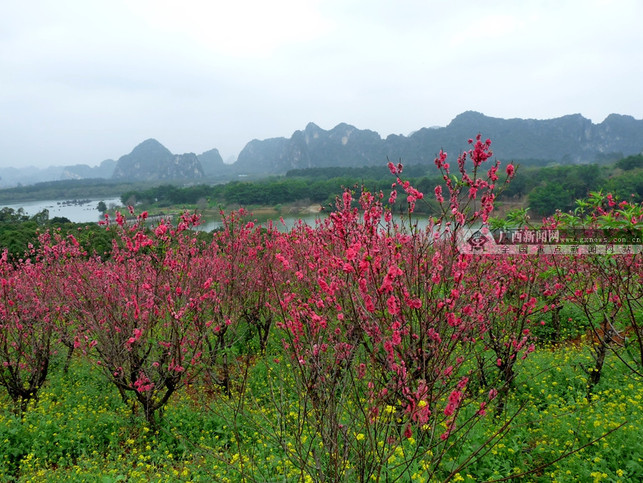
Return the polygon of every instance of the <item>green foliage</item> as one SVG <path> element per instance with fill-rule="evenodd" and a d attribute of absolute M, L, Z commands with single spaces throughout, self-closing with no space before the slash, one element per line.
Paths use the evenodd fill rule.
<path fill-rule="evenodd" d="M 101 213 L 105 213 L 107 210 L 107 206 L 104 201 L 100 201 L 97 206 L 97 210 Z"/>
<path fill-rule="evenodd" d="M 96 254 L 106 257 L 110 255 L 114 233 L 107 230 L 95 223 L 84 224 L 70 222 L 67 218 L 61 217 L 48 218 L 48 212 L 45 210 L 31 217 L 24 215 L 22 210 L 15 211 L 9 208 L 5 208 L 0 211 L 0 251 L 7 249 L 10 257 L 16 259 L 24 256 L 30 245 L 37 246 L 39 233 L 48 229 L 58 231 L 67 234 L 73 234 L 86 251 L 90 254 Z"/>
<path fill-rule="evenodd" d="M 380 166 L 348 167 L 336 167 L 316 168 L 296 169 L 290 170 L 284 175 L 288 178 L 306 178 L 316 180 L 328 180 L 336 178 L 346 178 L 355 181 L 367 179 L 372 180 L 390 180 L 391 174 L 385 163 Z M 431 165 L 410 164 L 404 166 L 404 174 L 406 178 L 419 178 L 430 175 L 436 176 L 436 171 L 435 167 Z"/>
<path fill-rule="evenodd" d="M 19 257 L 23 255 L 28 248 L 29 244 L 35 244 L 37 240 L 37 231 L 45 217 L 43 212 L 37 214 L 35 218 L 25 215 L 22 209 L 16 211 L 10 208 L 5 207 L 0 212 L 0 250 L 7 249 L 10 255 L 14 257 Z"/>
<path fill-rule="evenodd" d="M 574 212 L 558 214 L 556 218 L 563 227 L 595 226 L 597 228 L 607 230 L 625 230 L 632 234 L 639 235 L 643 225 L 643 204 L 639 203 L 626 201 L 622 202 L 610 194 L 605 195 L 602 191 L 590 192 L 589 197 L 576 200 Z"/>
<path fill-rule="evenodd" d="M 324 205 L 330 203 L 342 192 L 343 188 L 363 185 L 373 192 L 390 190 L 392 176 L 387 168 L 383 166 L 356 168 L 314 168 L 290 170 L 285 177 L 275 177 L 257 181 L 234 181 L 213 186 L 201 185 L 180 188 L 169 185 L 129 190 L 120 196 L 124 204 L 140 202 L 160 207 L 194 205 L 201 200 L 208 200 L 210 205 L 256 205 L 273 206 L 305 200 Z M 528 163 L 499 196 L 499 200 L 521 199 L 528 194 L 528 205 L 535 216 L 549 216 L 557 210 L 566 211 L 573 210 L 576 199 L 587 197 L 589 192 L 602 188 L 624 198 L 634 194 L 634 202 L 643 199 L 643 171 L 635 167 L 637 157 L 620 164 L 630 169 L 627 173 L 614 174 L 615 166 L 605 167 L 598 164 L 580 165 L 560 165 L 541 167 Z M 444 184 L 444 180 L 434 174 L 433 166 L 409 165 L 404 168 L 405 179 L 409 179 L 415 187 L 426 195 L 424 204 L 418 204 L 419 209 L 431 213 L 435 208 L 431 203 L 435 186 Z M 398 202 L 404 209 L 404 199 Z"/>
<path fill-rule="evenodd" d="M 538 170 L 534 177 L 535 186 L 529 193 L 529 206 L 537 215 L 546 216 L 553 214 L 556 210 L 567 211 L 573 209 L 575 200 L 586 197 L 592 191 L 599 189 L 606 182 L 599 166 L 595 165 L 582 165 L 562 166 Z"/>
<path fill-rule="evenodd" d="M 625 171 L 630 171 L 639 168 L 643 168 L 643 154 L 639 154 L 637 155 L 629 156 L 620 160 L 615 163 L 615 167 L 621 169 Z"/>
<path fill-rule="evenodd" d="M 553 345 L 568 344 L 574 341 L 578 341 L 591 330 L 591 326 L 586 316 L 581 309 L 574 305 L 569 303 L 563 305 L 559 311 L 554 310 L 550 310 L 540 315 L 541 324 L 534 325 L 532 331 L 539 345 L 545 347 Z"/>
<path fill-rule="evenodd" d="M 518 208 L 508 212 L 504 218 L 494 217 L 489 217 L 489 228 L 492 230 L 498 230 L 519 229 L 528 226 L 530 218 L 528 214 L 529 208 Z"/>
<path fill-rule="evenodd" d="M 613 194 L 622 199 L 628 200 L 634 203 L 638 203 L 643 202 L 643 168 L 634 168 L 621 174 L 610 177 L 604 185 L 604 190 Z"/>
<path fill-rule="evenodd" d="M 216 187 L 211 187 L 207 185 L 199 185 L 181 188 L 174 185 L 164 184 L 143 189 L 131 189 L 121 194 L 121 201 L 126 206 L 133 203 L 155 203 L 161 207 L 165 207 L 173 205 L 195 204 L 200 198 L 207 198 L 212 195 L 213 191 L 216 191 Z"/>
<path fill-rule="evenodd" d="M 0 223 L 13 223 L 25 221 L 29 220 L 29 216 L 25 214 L 23 207 L 15 211 L 13 208 L 5 207 L 0 210 Z"/>
<path fill-rule="evenodd" d="M 182 396 L 173 398 L 166 411 L 162 427 L 155 433 L 139 418 L 133 418 L 115 389 L 106 383 L 104 374 L 81 359 L 75 359 L 67 376 L 62 371 L 63 357 L 54 358 L 51 379 L 43 389 L 38 405 L 30 407 L 23 419 L 14 415 L 6 395 L 0 393 L 0 480 L 5 481 L 264 481 L 297 481 L 306 479 L 293 464 L 293 435 L 287 432 L 271 434 L 273 427 L 300 428 L 305 418 L 289 383 L 288 366 L 271 362 L 279 353 L 274 353 L 264 362 L 250 367 L 244 406 L 238 405 L 240 392 L 228 399 L 208 385 L 195 385 Z M 590 349 L 582 346 L 567 345 L 558 349 L 539 349 L 520 363 L 516 384 L 517 392 L 508 400 L 512 410 L 522 407 L 505 438 L 472 460 L 470 466 L 454 476 L 453 481 L 479 481 L 509 477 L 536 469 L 525 481 L 635 481 L 643 469 L 640 455 L 643 448 L 643 386 L 626 375 L 615 357 L 611 357 L 591 405 L 584 396 L 585 375 L 583 368 L 591 363 Z M 409 439 L 393 453 L 374 456 L 388 458 L 385 478 L 407 481 L 427 481 L 421 459 L 407 469 L 402 463 L 406 455 L 425 450 L 413 439 Z M 464 436 L 470 448 L 477 448 L 505 422 L 502 418 L 489 417 Z M 456 450 L 446 450 L 437 479 L 443 480 L 463 457 Z M 284 412 L 277 412 L 270 404 L 275 396 L 283 402 Z M 356 445 L 361 436 L 349 434 Z"/>
<path fill-rule="evenodd" d="M 533 189 L 529 195 L 529 206 L 536 213 L 544 216 L 553 214 L 556 210 L 567 211 L 573 207 L 574 199 L 572 195 L 558 182 L 553 181 L 537 187 Z"/>
<path fill-rule="evenodd" d="M 199 185 L 179 188 L 171 185 L 163 185 L 140 190 L 129 190 L 120 195 L 124 205 L 141 203 L 159 208 L 195 205 L 204 200 L 209 205 L 275 206 L 300 202 L 319 204 L 324 206 L 333 205 L 336 197 L 341 195 L 345 187 L 354 187 L 358 189 L 362 186 L 373 192 L 381 191 L 388 193 L 391 188 L 391 183 L 394 179 L 388 169 L 366 168 L 316 168 L 305 170 L 291 170 L 286 177 L 269 178 L 259 181 L 234 181 L 213 186 Z M 444 182 L 441 178 L 422 177 L 413 180 L 416 187 L 426 193 L 432 193 L 436 185 Z M 431 198 L 418 205 L 418 211 L 433 213 L 436 209 L 435 204 Z M 405 197 L 400 197 L 396 208 L 402 210 L 406 208 Z M 411 172 L 420 173 L 425 171 L 416 166 Z"/>

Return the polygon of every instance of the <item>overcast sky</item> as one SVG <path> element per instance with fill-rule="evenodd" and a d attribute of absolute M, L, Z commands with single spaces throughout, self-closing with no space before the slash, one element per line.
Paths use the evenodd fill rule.
<path fill-rule="evenodd" d="M 578 112 L 598 124 L 611 112 L 643 118 L 643 0 L 500 0 L 496 1 L 420 0 L 175 0 L 3 0 L 0 9 L 0 166 L 96 165 L 106 158 L 117 159 L 151 136 L 175 153 L 202 152 L 217 147 L 224 158 L 237 155 L 249 140 L 291 135 L 311 121 L 328 130 L 342 121 L 381 134 L 408 134 L 422 127 L 445 126 L 459 113 L 472 109 L 494 117 L 547 119 Z"/>

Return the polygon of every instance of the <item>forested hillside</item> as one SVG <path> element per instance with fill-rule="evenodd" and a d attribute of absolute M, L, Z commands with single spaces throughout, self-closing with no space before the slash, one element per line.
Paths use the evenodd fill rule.
<path fill-rule="evenodd" d="M 122 194 L 122 203 L 127 204 L 143 203 L 163 207 L 201 203 L 200 206 L 253 205 L 266 205 L 271 206 L 302 201 L 324 205 L 332 204 L 336 196 L 340 195 L 344 187 L 365 187 L 372 191 L 389 191 L 394 178 L 386 166 L 378 167 L 346 168 L 317 168 L 289 170 L 284 177 L 274 177 L 259 181 L 237 181 L 212 186 L 202 185 L 180 188 L 175 186 L 163 185 L 141 190 L 131 189 Z M 518 165 L 515 179 L 499 195 L 499 203 L 508 202 L 529 208 L 532 215 L 541 217 L 552 214 L 557 210 L 566 211 L 573 209 L 575 200 L 587 196 L 590 192 L 600 190 L 612 193 L 622 199 L 638 202 L 643 201 L 643 154 L 621 159 L 615 163 L 607 164 L 560 165 L 544 167 Z M 404 168 L 404 175 L 413 181 L 418 189 L 429 196 L 418 203 L 416 210 L 431 213 L 435 207 L 431 196 L 436 185 L 444 185 L 444 180 L 426 165 L 411 165 Z M 405 208 L 404 199 L 397 200 L 398 208 Z"/>

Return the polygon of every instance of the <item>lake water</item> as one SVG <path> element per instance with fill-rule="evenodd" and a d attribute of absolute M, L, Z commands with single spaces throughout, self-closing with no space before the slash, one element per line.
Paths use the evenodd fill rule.
<path fill-rule="evenodd" d="M 0 209 L 7 207 L 17 210 L 22 208 L 27 215 L 32 216 L 40 212 L 45 209 L 49 210 L 49 218 L 60 217 L 64 217 L 75 223 L 97 222 L 101 219 L 101 215 L 97 208 L 99 202 L 104 201 L 107 206 L 113 205 L 120 206 L 120 198 L 104 198 L 102 199 L 92 199 L 86 202 L 74 204 L 68 202 L 72 200 L 55 200 L 35 201 L 0 205 Z"/>
<path fill-rule="evenodd" d="M 311 214 L 296 216 L 283 216 L 283 223 L 279 218 L 273 219 L 273 227 L 282 232 L 289 231 L 298 224 L 300 220 L 309 226 L 314 227 L 317 221 L 327 216 L 327 213 L 319 214 Z M 222 222 L 217 220 L 207 220 L 206 218 L 198 228 L 199 230 L 208 232 L 222 227 Z M 412 223 L 416 223 L 419 230 L 425 229 L 429 224 L 429 220 L 428 216 L 418 216 L 413 216 Z M 409 221 L 407 217 L 400 217 L 397 222 L 409 230 Z M 266 225 L 269 221 L 265 219 L 257 219 L 256 224 Z M 253 216 L 247 216 L 248 221 L 253 220 Z"/>
<path fill-rule="evenodd" d="M 324 215 L 304 215 L 300 216 L 283 216 L 283 223 L 278 217 L 273 220 L 273 226 L 280 231 L 288 231 L 291 229 L 301 220 L 310 226 L 315 226 L 316 220 Z M 199 230 L 208 232 L 222 227 L 223 225 L 221 221 L 204 219 L 198 228 Z M 266 225 L 269 220 L 260 219 L 256 221 L 257 224 Z M 253 220 L 253 216 L 248 216 L 248 221 Z"/>
<path fill-rule="evenodd" d="M 64 217 L 75 223 L 82 223 L 97 222 L 103 219 L 97 208 L 99 201 L 104 201 L 107 206 L 121 206 L 120 198 L 105 198 L 103 199 L 93 199 L 85 203 L 71 204 L 66 200 L 52 200 L 25 202 L 21 203 L 0 205 L 0 209 L 7 207 L 17 210 L 21 208 L 31 217 L 45 209 L 49 210 L 49 218 Z M 301 220 L 310 226 L 315 226 L 316 220 L 322 218 L 327 214 L 309 214 L 297 216 L 283 216 L 283 224 L 277 216 L 273 221 L 273 226 L 280 231 L 289 231 Z M 223 226 L 220 220 L 203 219 L 198 229 L 208 232 Z M 414 217 L 414 222 L 418 222 L 419 228 L 424 228 L 428 222 L 428 217 L 418 217 Z M 256 223 L 265 224 L 269 220 L 259 219 Z M 254 219 L 250 215 L 247 220 Z"/>
<path fill-rule="evenodd" d="M 49 210 L 49 218 L 60 217 L 64 217 L 75 223 L 81 223 L 98 222 L 104 218 L 97 209 L 98 202 L 103 201 L 108 206 L 121 206 L 120 198 L 105 198 L 101 199 L 92 199 L 86 202 L 76 204 L 68 202 L 72 200 L 55 200 L 33 201 L 11 204 L 0 204 L 0 209 L 8 207 L 18 211 L 21 207 L 28 216 L 32 216 L 40 212 L 45 209 Z M 316 218 L 321 215 L 304 215 L 299 217 L 293 216 L 284 217 L 284 224 L 281 223 L 278 218 L 273 222 L 278 229 L 289 230 L 301 219 L 309 225 L 314 226 Z M 199 229 L 203 231 L 211 231 L 222 226 L 221 221 L 204 219 Z M 268 220 L 259 220 L 258 223 L 264 224 Z"/>

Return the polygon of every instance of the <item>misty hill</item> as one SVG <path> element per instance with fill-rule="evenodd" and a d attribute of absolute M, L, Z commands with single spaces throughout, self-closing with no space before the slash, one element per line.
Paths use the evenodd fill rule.
<path fill-rule="evenodd" d="M 243 149 L 233 167 L 236 173 L 259 174 L 282 174 L 291 169 L 338 166 L 355 167 L 386 164 L 387 158 L 393 161 L 401 160 L 406 164 L 431 164 L 441 147 L 452 157 L 469 148 L 465 141 L 480 132 L 486 138 L 491 138 L 494 156 L 502 161 L 528 160 L 541 160 L 540 164 L 555 163 L 587 163 L 614 160 L 643 151 L 643 120 L 637 120 L 630 116 L 612 114 L 598 125 L 578 114 L 549 120 L 517 119 L 504 119 L 489 117 L 477 112 L 468 111 L 459 115 L 446 127 L 421 129 L 408 136 L 392 135 L 383 140 L 375 131 L 361 130 L 343 123 L 327 131 L 311 123 L 302 131 L 297 131 L 289 138 L 274 138 L 261 141 L 253 140 Z"/>
<path fill-rule="evenodd" d="M 328 131 L 322 129 L 313 123 L 309 123 L 303 131 L 297 131 L 289 138 L 274 138 L 261 141 L 253 140 L 242 150 L 233 166 L 236 172 L 281 174 L 291 169 L 340 166 L 345 167 L 358 167 L 385 163 L 386 155 L 383 143 L 378 133 L 368 130 L 360 130 L 350 125 L 343 123 Z"/>
<path fill-rule="evenodd" d="M 210 178 L 215 177 L 221 174 L 228 169 L 223 160 L 217 148 L 205 152 L 197 156 L 202 166 L 205 176 Z"/>
<path fill-rule="evenodd" d="M 189 180 L 202 179 L 204 175 L 203 167 L 195 154 L 191 153 L 176 155 L 171 152 L 155 139 L 148 139 L 135 147 L 132 152 L 119 158 L 113 173 L 112 178 L 116 180 L 141 181 L 178 180 Z"/>
<path fill-rule="evenodd" d="M 110 159 L 102 162 L 99 166 L 91 167 L 85 164 L 72 165 L 68 166 L 51 166 L 45 169 L 39 169 L 35 167 L 15 168 L 3 168 L 0 174 L 0 188 L 12 187 L 23 184 L 28 185 L 44 182 L 63 180 L 86 179 L 109 179 L 112 175 L 117 162 Z"/>
<path fill-rule="evenodd" d="M 60 179 L 86 179 L 103 178 L 107 179 L 111 178 L 115 169 L 117 162 L 111 159 L 103 161 L 98 167 L 91 167 L 85 164 L 81 164 L 62 167 L 62 174 Z"/>
<path fill-rule="evenodd" d="M 390 135 L 383 140 L 377 132 L 342 123 L 329 130 L 325 130 L 310 122 L 304 129 L 295 131 L 289 138 L 283 137 L 250 141 L 240 153 L 235 164 L 225 164 L 216 148 L 197 155 L 193 153 L 175 155 L 156 140 L 149 139 L 135 147 L 131 153 L 121 157 L 118 162 L 108 159 L 93 169 L 86 165 L 45 168 L 4 168 L 0 174 L 0 188 L 56 180 L 100 178 L 144 182 L 206 180 L 211 182 L 229 180 L 241 175 L 256 177 L 284 174 L 291 169 L 342 167 L 384 166 L 388 159 L 395 162 L 400 160 L 407 165 L 420 164 L 431 167 L 440 148 L 444 149 L 453 161 L 461 151 L 468 149 L 467 140 L 479 133 L 492 140 L 494 156 L 504 162 L 518 161 L 525 165 L 572 164 L 614 161 L 643 151 L 643 121 L 625 115 L 611 114 L 602 122 L 596 125 L 578 113 L 548 120 L 492 118 L 478 112 L 468 111 L 457 116 L 445 127 L 422 128 L 409 135 Z"/>

